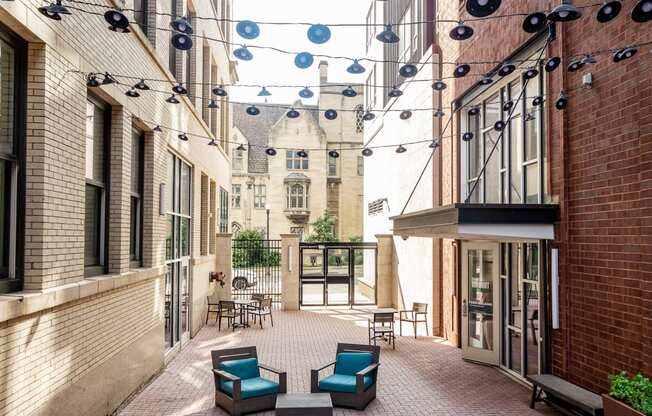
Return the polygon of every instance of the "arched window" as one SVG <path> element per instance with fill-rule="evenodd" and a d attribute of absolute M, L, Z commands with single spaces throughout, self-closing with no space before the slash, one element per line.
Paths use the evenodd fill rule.
<path fill-rule="evenodd" d="M 359 105 L 355 107 L 356 121 L 356 132 L 361 134 L 364 130 L 364 122 L 363 118 L 364 114 L 364 110 L 362 105 Z"/>
<path fill-rule="evenodd" d="M 287 196 L 287 209 L 308 209 L 309 197 L 309 184 L 293 183 L 295 184 L 288 184 L 286 188 Z"/>
<path fill-rule="evenodd" d="M 236 222 L 232 222 L 232 227 L 231 225 L 232 233 L 234 236 L 238 234 L 241 230 L 242 228 L 240 224 Z"/>

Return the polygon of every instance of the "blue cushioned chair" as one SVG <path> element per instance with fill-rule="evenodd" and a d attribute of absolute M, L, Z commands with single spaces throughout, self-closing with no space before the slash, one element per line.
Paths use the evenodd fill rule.
<path fill-rule="evenodd" d="M 318 369 L 311 370 L 311 393 L 329 392 L 334 406 L 349 407 L 364 410 L 369 403 L 376 398 L 376 385 L 379 362 L 380 346 L 345 344 L 340 343 L 337 347 L 336 361 L 330 363 Z M 319 380 L 319 372 L 334 365 L 334 371 L 332 375 Z"/>
<path fill-rule="evenodd" d="M 256 347 L 243 347 L 230 349 L 211 351 L 215 384 L 215 404 L 233 415 L 237 416 L 247 413 L 267 410 L 275 408 L 277 394 L 286 393 L 287 377 L 285 372 L 258 363 Z M 275 373 L 278 377 L 278 383 L 260 376 L 260 369 Z"/>

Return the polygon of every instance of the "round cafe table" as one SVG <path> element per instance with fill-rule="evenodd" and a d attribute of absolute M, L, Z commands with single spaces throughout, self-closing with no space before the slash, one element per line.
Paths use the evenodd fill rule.
<path fill-rule="evenodd" d="M 236 328 L 249 328 L 248 315 L 246 312 L 248 306 L 253 304 L 257 301 L 251 300 L 235 300 L 234 302 L 236 306 L 239 310 L 239 322 L 234 322 L 233 327 Z"/>

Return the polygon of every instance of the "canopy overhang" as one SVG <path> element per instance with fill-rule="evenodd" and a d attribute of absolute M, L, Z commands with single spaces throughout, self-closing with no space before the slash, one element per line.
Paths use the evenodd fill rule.
<path fill-rule="evenodd" d="M 558 205 L 552 204 L 469 204 L 459 203 L 446 206 L 424 210 L 392 217 L 394 235 L 405 237 L 413 236 L 476 240 L 497 240 L 520 241 L 554 240 L 554 223 L 558 221 Z"/>

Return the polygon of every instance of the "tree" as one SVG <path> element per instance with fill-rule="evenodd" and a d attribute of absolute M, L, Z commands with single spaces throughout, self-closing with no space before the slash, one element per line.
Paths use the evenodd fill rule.
<path fill-rule="evenodd" d="M 321 217 L 317 218 L 314 223 L 311 223 L 312 228 L 312 232 L 306 239 L 306 241 L 311 242 L 337 242 L 338 240 L 334 233 L 334 230 L 336 218 L 332 215 L 328 213 L 324 213 Z"/>
<path fill-rule="evenodd" d="M 354 236 L 350 236 L 349 239 L 350 242 L 362 242 L 363 240 L 362 236 L 358 235 L 352 235 Z"/>
<path fill-rule="evenodd" d="M 267 266 L 269 267 L 280 265 L 280 253 L 276 250 L 271 249 L 264 243 L 261 231 L 248 229 L 240 232 L 233 238 L 233 267 L 238 268 L 242 268 L 258 266 Z"/>

